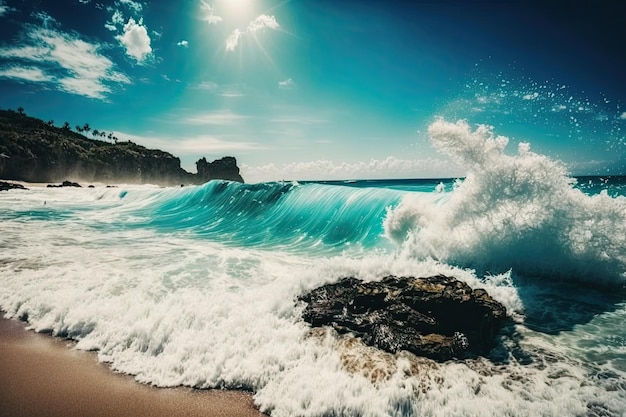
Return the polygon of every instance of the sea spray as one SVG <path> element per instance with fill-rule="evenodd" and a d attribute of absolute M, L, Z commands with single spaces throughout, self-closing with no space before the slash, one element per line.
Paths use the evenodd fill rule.
<path fill-rule="evenodd" d="M 517 273 L 554 279 L 574 279 L 593 284 L 623 284 L 626 280 L 626 201 L 623 197 L 611 198 L 605 193 L 589 196 L 573 186 L 574 182 L 561 163 L 530 151 L 530 144 L 520 143 L 517 155 L 510 156 L 503 153 L 509 139 L 495 135 L 492 128 L 482 125 L 473 131 L 466 121 L 451 123 L 439 118 L 428 128 L 432 143 L 436 148 L 467 168 L 468 174 L 445 199 L 426 199 L 421 196 L 407 195 L 399 206 L 389 211 L 385 221 L 385 229 L 388 236 L 403 246 L 403 250 L 423 259 L 429 257 L 486 272 L 498 273 L 512 268 Z"/>
<path fill-rule="evenodd" d="M 576 86 L 563 84 L 553 80 L 539 80 L 525 76 L 522 68 L 510 67 L 514 71 L 495 72 L 488 62 L 476 65 L 472 73 L 459 89 L 457 97 L 447 102 L 435 112 L 448 120 L 466 119 L 476 123 L 497 126 L 499 133 L 519 137 L 536 138 L 537 142 L 544 138 L 549 138 L 551 145 L 572 144 L 567 150 L 570 167 L 578 173 L 584 172 L 605 175 L 625 172 L 626 152 L 626 133 L 622 116 L 624 104 L 604 93 L 592 94 L 579 90 Z"/>

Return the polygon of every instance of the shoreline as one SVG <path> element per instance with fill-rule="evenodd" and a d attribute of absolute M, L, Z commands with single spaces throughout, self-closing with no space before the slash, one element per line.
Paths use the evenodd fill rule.
<path fill-rule="evenodd" d="M 5 182 L 11 184 L 16 184 L 21 185 L 27 188 L 27 189 L 34 188 L 46 188 L 48 184 L 53 184 L 51 183 L 32 183 L 19 180 L 15 180 L 5 179 L 0 178 L 0 182 Z"/>
<path fill-rule="evenodd" d="M 157 187 L 163 187 L 156 184 L 144 184 L 122 183 L 105 183 L 97 181 L 77 181 L 71 180 L 77 183 L 82 186 L 79 188 L 89 188 L 89 186 L 93 186 L 94 188 L 98 188 L 115 187 L 129 185 L 151 185 Z M 21 185 L 29 189 L 34 188 L 48 188 L 48 185 L 52 185 L 59 189 L 58 185 L 62 183 L 62 181 L 56 182 L 29 182 L 20 180 L 16 180 L 4 179 L 0 178 L 0 181 L 17 184 Z M 176 186 L 172 186 L 170 187 L 176 188 Z M 72 187 L 64 187 L 67 188 L 74 188 Z"/>
<path fill-rule="evenodd" d="M 25 322 L 1 317 L 0 318 L 0 373 L 4 382 L 0 385 L 0 417 L 29 417 L 33 416 L 62 417 L 96 416 L 109 417 L 133 416 L 137 417 L 204 416 L 260 417 L 265 416 L 254 405 L 251 393 L 233 390 L 200 390 L 186 387 L 168 388 L 159 388 L 139 383 L 131 376 L 114 372 L 105 364 L 98 362 L 95 353 L 71 349 L 72 342 L 25 329 Z"/>

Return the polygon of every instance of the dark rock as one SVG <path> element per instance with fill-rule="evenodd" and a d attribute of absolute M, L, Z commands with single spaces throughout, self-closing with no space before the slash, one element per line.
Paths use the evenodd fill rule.
<path fill-rule="evenodd" d="M 61 185 L 64 187 L 78 187 L 82 188 L 83 187 L 79 184 L 75 182 L 67 181 L 63 181 Z"/>
<path fill-rule="evenodd" d="M 207 162 L 206 158 L 202 158 L 196 162 L 197 172 L 197 182 L 202 183 L 215 179 L 222 179 L 244 183 L 243 179 L 240 174 L 235 157 L 224 157 L 209 163 Z"/>
<path fill-rule="evenodd" d="M 63 181 L 60 185 L 56 185 L 50 184 L 47 185 L 48 188 L 52 188 L 71 187 L 77 187 L 81 188 L 83 187 L 79 184 L 75 182 L 67 181 Z"/>
<path fill-rule="evenodd" d="M 20 184 L 1 181 L 0 182 L 0 191 L 7 191 L 11 189 L 16 189 L 27 190 L 29 189 Z"/>
<path fill-rule="evenodd" d="M 364 282 L 354 278 L 345 278 L 337 283 L 322 286 L 301 297 L 307 304 L 302 317 L 314 327 L 331 326 L 340 333 L 351 333 L 360 338 L 366 343 L 392 353 L 405 349 L 417 355 L 441 361 L 473 355 L 487 355 L 494 346 L 496 337 L 500 330 L 507 322 L 506 309 L 481 289 L 474 289 L 454 278 L 440 275 L 432 277 L 422 278 L 388 276 L 377 282 Z"/>

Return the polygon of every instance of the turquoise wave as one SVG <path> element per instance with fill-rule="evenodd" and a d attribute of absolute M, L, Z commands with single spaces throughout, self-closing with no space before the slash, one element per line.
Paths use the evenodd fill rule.
<path fill-rule="evenodd" d="M 168 231 L 189 231 L 200 237 L 222 242 L 248 246 L 262 246 L 317 249 L 357 247 L 367 249 L 391 244 L 384 237 L 383 222 L 389 207 L 396 206 L 406 193 L 385 188 L 358 188 L 310 183 L 300 185 L 296 183 L 276 183 L 242 184 L 225 181 L 212 181 L 202 186 L 178 190 L 174 193 L 164 194 L 143 209 L 150 211 L 146 225 Z"/>

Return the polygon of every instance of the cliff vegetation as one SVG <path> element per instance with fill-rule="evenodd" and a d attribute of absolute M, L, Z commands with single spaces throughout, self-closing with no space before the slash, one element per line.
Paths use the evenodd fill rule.
<path fill-rule="evenodd" d="M 57 182 L 65 180 L 102 182 L 113 183 L 123 182 L 132 183 L 148 183 L 164 185 L 193 184 L 200 184 L 213 179 L 222 179 L 243 182 L 235 157 L 225 157 L 210 163 L 203 157 L 196 163 L 198 174 L 189 173 L 180 166 L 180 159 L 169 153 L 156 149 L 148 149 L 130 141 L 121 141 L 113 134 L 91 128 L 88 123 L 72 129 L 67 121 L 60 127 L 55 126 L 54 121 L 46 121 L 26 115 L 22 107 L 16 110 L 0 110 L 0 178 L 33 182 Z M 90 131 L 93 139 L 86 137 Z"/>

